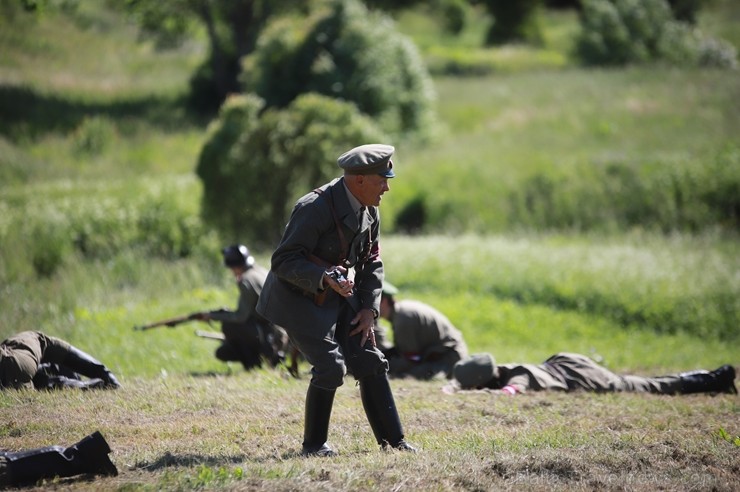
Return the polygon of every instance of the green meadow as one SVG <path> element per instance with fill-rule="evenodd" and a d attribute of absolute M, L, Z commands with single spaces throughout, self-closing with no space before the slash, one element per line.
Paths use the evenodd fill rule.
<path fill-rule="evenodd" d="M 200 37 L 164 52 L 138 37 L 135 27 L 96 2 L 83 2 L 75 15 L 47 12 L 37 17 L 0 18 L 0 339 L 22 330 L 41 330 L 68 340 L 108 364 L 125 386 L 117 392 L 0 392 L 0 450 L 72 443 L 97 428 L 111 441 L 120 477 L 94 480 L 57 480 L 38 485 L 38 490 L 401 490 L 657 490 L 735 490 L 740 476 L 737 464 L 740 408 L 737 396 L 533 395 L 501 400 L 486 394 L 443 395 L 443 382 L 394 381 L 394 388 L 409 439 L 423 448 L 417 457 L 376 452 L 352 379 L 340 389 L 329 438 L 339 446 L 340 458 L 331 462 L 298 458 L 308 366 L 296 381 L 283 370 L 247 372 L 214 359 L 215 342 L 194 336 L 194 329 L 219 329 L 195 323 L 138 333 L 133 326 L 177 315 L 236 304 L 237 292 L 218 255 L 223 242 L 199 218 L 201 187 L 194 170 L 210 122 L 184 109 L 188 77 L 206 53 Z M 546 46 L 480 49 L 484 21 L 476 18 L 460 37 L 450 37 L 420 12 L 406 12 L 397 19 L 399 29 L 416 41 L 434 77 L 440 125 L 430 143 L 397 142 L 397 176 L 383 202 L 382 252 L 388 280 L 400 288 L 402 298 L 416 298 L 438 307 L 462 330 L 472 352 L 492 352 L 499 362 L 539 362 L 561 350 L 591 355 L 615 372 L 657 375 L 729 364 L 740 366 L 740 260 L 737 199 L 740 193 L 740 81 L 737 71 L 642 67 L 584 70 L 569 55 L 578 20 L 572 12 L 547 13 Z M 729 0 L 717 0 L 700 16 L 700 27 L 739 46 L 740 8 Z M 426 211 L 422 228 L 411 235 L 402 228 L 404 214 L 414 202 Z M 253 250 L 258 262 L 269 265 L 270 250 Z"/>

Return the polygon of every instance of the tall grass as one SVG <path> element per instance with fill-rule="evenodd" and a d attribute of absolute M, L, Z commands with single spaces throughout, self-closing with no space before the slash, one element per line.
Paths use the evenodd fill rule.
<path fill-rule="evenodd" d="M 717 242 L 713 239 L 678 236 L 669 239 L 648 235 L 603 239 L 577 239 L 560 236 L 488 237 L 471 236 L 455 237 L 392 238 L 384 243 L 389 281 L 407 285 L 413 290 L 436 292 L 443 296 L 463 293 L 468 296 L 499 296 L 526 304 L 533 303 L 598 315 L 625 326 L 634 325 L 646 326 L 663 333 L 687 332 L 699 336 L 738 340 L 740 285 L 737 273 L 740 267 L 734 241 Z"/>
<path fill-rule="evenodd" d="M 448 136 L 427 147 L 409 148 L 400 143 L 397 157 L 398 179 L 391 184 L 393 191 L 387 198 L 384 217 L 392 220 L 407 204 L 420 197 L 426 209 L 426 231 L 502 231 L 520 227 L 618 230 L 638 226 L 667 230 L 693 230 L 716 224 L 737 228 L 738 150 L 737 131 L 740 127 L 740 94 L 734 73 L 704 71 L 663 71 L 633 69 L 618 71 L 568 71 L 495 76 L 475 79 L 437 78 L 441 120 L 448 126 Z M 714 196 L 722 196 L 722 203 L 714 203 Z"/>
<path fill-rule="evenodd" d="M 561 350 L 590 354 L 616 370 L 679 370 L 716 366 L 736 359 L 738 298 L 737 259 L 731 245 L 706 238 L 678 237 L 670 240 L 646 235 L 637 238 L 587 239 L 561 236 L 491 237 L 472 236 L 411 238 L 388 236 L 382 242 L 388 280 L 401 287 L 400 298 L 417 298 L 439 308 L 462 330 L 472 352 L 490 351 L 503 361 L 539 361 Z M 210 254 L 177 261 L 152 259 L 132 249 L 96 261 L 71 259 L 51 277 L 5 285 L 0 301 L 0 338 L 24 329 L 42 329 L 80 344 L 129 377 L 152 377 L 163 371 L 179 373 L 204 372 L 226 368 L 212 357 L 213 342 L 194 337 L 193 329 L 209 327 L 193 325 L 142 333 L 132 331 L 135 325 L 201 310 L 235 306 L 237 291 L 225 269 L 220 264 L 217 247 Z M 258 262 L 269 265 L 269 253 L 258 253 Z"/>

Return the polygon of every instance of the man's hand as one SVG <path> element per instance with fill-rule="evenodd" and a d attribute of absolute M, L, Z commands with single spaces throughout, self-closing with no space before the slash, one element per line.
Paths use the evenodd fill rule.
<path fill-rule="evenodd" d="M 373 347 L 376 347 L 376 343 L 374 333 L 375 318 L 372 309 L 368 308 L 362 308 L 352 320 L 351 324 L 356 326 L 356 328 L 350 332 L 350 336 L 353 336 L 362 333 L 362 336 L 360 346 L 364 346 L 367 341 L 370 340 Z"/>
<path fill-rule="evenodd" d="M 337 266 L 332 269 L 327 271 L 324 273 L 323 282 L 325 286 L 329 286 L 336 292 L 343 297 L 349 297 L 353 294 L 354 282 L 346 278 L 347 269 L 341 266 Z"/>

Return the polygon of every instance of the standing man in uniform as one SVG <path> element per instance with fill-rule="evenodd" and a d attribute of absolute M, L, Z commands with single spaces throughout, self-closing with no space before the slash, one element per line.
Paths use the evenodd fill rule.
<path fill-rule="evenodd" d="M 224 265 L 232 271 L 239 290 L 239 298 L 236 310 L 222 309 L 197 313 L 192 317 L 202 321 L 214 320 L 221 322 L 224 339 L 215 352 L 216 358 L 223 361 L 240 361 L 246 370 L 261 367 L 263 356 L 273 368 L 284 361 L 287 335 L 283 329 L 273 324 L 257 313 L 256 308 L 267 274 L 267 270 L 256 264 L 247 247 L 241 244 L 235 244 L 222 249 Z"/>
<path fill-rule="evenodd" d="M 703 370 L 656 377 L 646 377 L 630 375 L 620 376 L 601 366 L 587 356 L 573 353 L 560 353 L 550 357 L 542 364 L 509 364 L 497 365 L 492 355 L 485 353 L 475 355 L 456 364 L 454 371 L 454 376 L 461 389 L 489 389 L 496 393 L 513 395 L 531 390 L 535 391 L 552 390 L 568 392 L 578 390 L 594 392 L 641 392 L 661 394 L 686 394 L 707 392 L 712 393 L 738 393 L 734 384 L 735 370 L 731 365 L 724 365 L 712 372 Z"/>
<path fill-rule="evenodd" d="M 393 348 L 384 351 L 389 362 L 389 374 L 393 377 L 411 377 L 427 381 L 441 374 L 448 379 L 452 378 L 454 364 L 468 356 L 468 349 L 461 333 L 446 316 L 431 306 L 416 300 L 396 300 L 397 288 L 390 283 L 384 282 L 380 306 L 380 317 L 390 321 L 393 333 Z"/>
<path fill-rule="evenodd" d="M 385 449 L 417 451 L 406 442 L 387 375 L 388 362 L 375 344 L 373 326 L 379 314 L 379 304 L 384 275 L 379 245 L 379 207 L 383 193 L 389 190 L 388 180 L 394 176 L 392 157 L 395 147 L 381 144 L 368 144 L 351 149 L 338 157 L 338 166 L 344 170 L 343 176 L 305 195 L 297 201 L 278 247 L 273 254 L 271 266 L 257 309 L 266 318 L 285 328 L 291 340 L 311 365 L 312 376 L 306 395 L 302 454 L 309 456 L 332 456 L 336 454 L 327 443 L 329 422 L 336 390 L 342 384 L 348 367 L 359 382 L 362 404 L 377 442 Z"/>
<path fill-rule="evenodd" d="M 24 331 L 8 338 L 0 343 L 0 389 L 19 389 L 23 388 L 50 389 L 72 388 L 89 389 L 116 389 L 120 387 L 118 380 L 106 366 L 90 355 L 65 341 L 38 331 Z M 81 375 L 91 379 L 83 380 Z"/>

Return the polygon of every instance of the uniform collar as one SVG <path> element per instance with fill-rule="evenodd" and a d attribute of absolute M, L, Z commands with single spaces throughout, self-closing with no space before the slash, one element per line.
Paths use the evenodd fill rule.
<path fill-rule="evenodd" d="M 356 217 L 362 207 L 363 207 L 361 203 L 351 192 L 347 186 L 346 181 L 342 178 L 342 183 L 351 207 Z"/>

